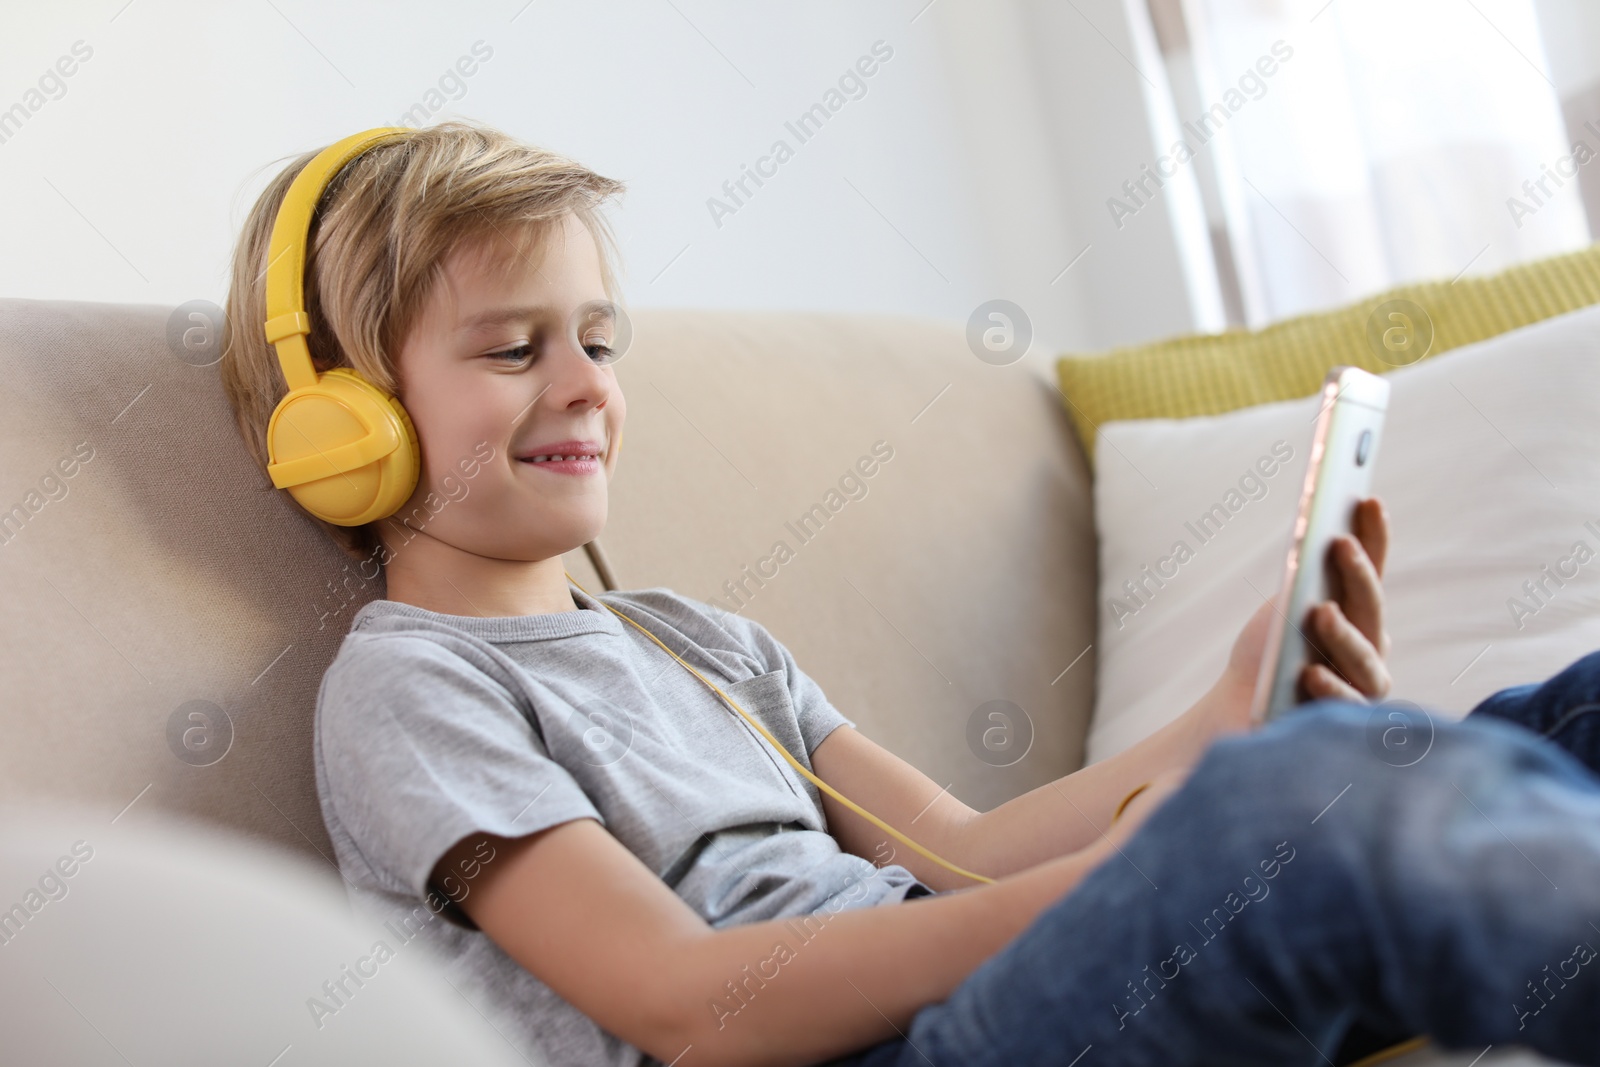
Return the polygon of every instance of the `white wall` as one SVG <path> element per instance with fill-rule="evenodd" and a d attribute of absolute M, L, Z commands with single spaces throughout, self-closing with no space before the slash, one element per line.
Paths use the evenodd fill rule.
<path fill-rule="evenodd" d="M 809 308 L 966 318 L 980 302 L 1002 296 L 1025 307 L 1044 346 L 1095 347 L 1184 331 L 1198 321 L 1164 203 L 1117 232 L 1103 203 L 1154 154 L 1146 111 L 1148 90 L 1121 0 L 1076 0 L 1075 8 L 1018 0 L 750 5 L 728 0 L 630 0 L 602 5 L 550 0 L 455 3 L 321 3 L 293 0 L 206 4 L 191 0 L 98 0 L 93 4 L 10 6 L 0 21 L 0 109 L 40 104 L 0 145 L 0 295 L 174 304 L 198 297 L 221 301 L 230 246 L 249 205 L 280 158 L 401 117 L 477 41 L 493 52 L 437 118 L 464 114 L 568 154 L 630 186 L 616 219 L 626 259 L 625 294 L 633 305 Z M 894 56 L 720 228 L 705 202 L 786 133 L 783 123 L 805 110 L 881 38 Z M 91 51 L 53 99 L 27 93 L 78 40 Z"/>

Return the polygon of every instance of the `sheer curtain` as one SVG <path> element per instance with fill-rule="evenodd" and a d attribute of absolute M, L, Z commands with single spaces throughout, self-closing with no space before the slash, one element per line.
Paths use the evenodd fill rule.
<path fill-rule="evenodd" d="M 1302 312 L 1334 306 L 1406 281 L 1455 278 L 1585 246 L 1591 234 L 1575 176 L 1591 157 L 1568 142 L 1556 89 L 1550 79 L 1532 0 L 1147 0 L 1173 86 L 1174 102 L 1201 181 L 1230 318 L 1253 326 Z M 1588 145 L 1600 150 L 1600 129 Z"/>

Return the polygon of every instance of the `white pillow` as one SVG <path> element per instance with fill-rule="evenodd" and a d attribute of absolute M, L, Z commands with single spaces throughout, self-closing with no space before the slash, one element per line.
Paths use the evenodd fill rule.
<path fill-rule="evenodd" d="M 1374 472 L 1374 490 L 1390 511 L 1391 541 L 1385 577 L 1392 696 L 1458 717 L 1491 692 L 1515 684 L 1540 681 L 1600 645 L 1600 312 L 1597 305 L 1392 371 L 1389 415 Z M 1091 762 L 1120 751 L 1182 713 L 1217 680 L 1240 628 L 1265 597 L 1275 595 L 1306 463 L 1316 396 L 1207 417 L 1109 422 L 1096 449 L 1095 509 L 1100 561 L 1097 699 L 1086 751 Z M 1217 503 L 1229 517 L 1199 528 L 1195 520 Z M 1142 580 L 1145 591 L 1133 600 L 1123 583 Z M 1291 460 L 1275 464 L 1274 445 Z"/>

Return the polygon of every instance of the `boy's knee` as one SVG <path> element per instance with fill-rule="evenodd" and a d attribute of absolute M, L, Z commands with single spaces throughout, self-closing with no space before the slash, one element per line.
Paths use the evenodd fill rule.
<path fill-rule="evenodd" d="M 1380 768 L 1402 769 L 1418 765 L 1436 750 L 1441 726 L 1447 726 L 1455 720 L 1402 699 L 1370 704 L 1344 700 L 1324 699 L 1304 704 L 1250 735 L 1254 746 L 1275 753 L 1277 760 L 1342 766 L 1354 774 Z"/>
<path fill-rule="evenodd" d="M 1212 744 L 1179 793 L 1152 817 L 1151 825 L 1166 826 L 1159 843 L 1185 863 L 1242 870 L 1285 850 L 1298 856 L 1296 882 L 1313 881 L 1319 888 L 1304 900 L 1309 908 L 1374 885 L 1374 879 L 1435 877 L 1426 867 L 1431 847 L 1450 835 L 1457 822 L 1482 818 L 1468 802 L 1488 804 L 1478 793 L 1529 770 L 1576 774 L 1582 769 L 1562 750 L 1511 724 L 1463 722 L 1401 702 L 1369 705 L 1342 701 L 1316 701 L 1250 733 L 1229 735 Z"/>
<path fill-rule="evenodd" d="M 1399 734 L 1385 735 L 1382 706 L 1359 704 L 1342 700 L 1325 699 L 1303 704 L 1247 734 L 1235 735 L 1228 740 L 1236 750 L 1232 755 L 1239 760 L 1261 765 L 1261 773 L 1274 773 L 1290 782 L 1312 770 L 1362 763 L 1404 745 Z M 1221 751 L 1227 742 L 1215 746 Z"/>
<path fill-rule="evenodd" d="M 1352 778 L 1361 765 L 1375 760 L 1367 741 L 1367 724 L 1372 708 L 1341 701 L 1316 701 L 1249 732 L 1228 735 L 1212 743 L 1184 786 L 1194 807 L 1211 811 L 1225 826 L 1250 826 L 1270 835 L 1287 825 L 1308 823 Z"/>
<path fill-rule="evenodd" d="M 1232 803 L 1245 807 L 1258 818 L 1271 814 L 1274 824 L 1312 825 L 1351 788 L 1367 797 L 1399 787 L 1407 769 L 1425 763 L 1433 752 L 1437 738 L 1437 717 L 1413 705 L 1397 702 L 1373 705 L 1326 699 L 1299 706 L 1282 717 L 1247 734 L 1232 735 L 1216 743 L 1202 764 L 1219 787 L 1225 784 Z"/>
<path fill-rule="evenodd" d="M 1381 818 L 1394 811 L 1403 794 L 1430 788 L 1429 782 L 1448 789 L 1450 781 L 1486 771 L 1561 761 L 1565 754 L 1516 725 L 1490 719 L 1461 720 L 1399 700 L 1367 705 L 1343 700 L 1319 700 L 1302 706 L 1248 735 L 1240 735 L 1231 761 L 1261 790 L 1280 798 L 1283 804 L 1309 808 L 1311 817 L 1318 817 L 1337 791 L 1350 785 L 1359 802 Z"/>

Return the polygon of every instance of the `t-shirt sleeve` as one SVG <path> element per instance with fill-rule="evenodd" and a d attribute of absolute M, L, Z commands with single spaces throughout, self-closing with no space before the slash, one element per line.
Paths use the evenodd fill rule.
<path fill-rule="evenodd" d="M 325 674 L 319 696 L 317 720 L 329 801 L 374 873 L 421 900 L 427 899 L 429 876 L 440 857 L 459 840 L 478 831 L 515 839 L 576 818 L 604 819 L 574 777 L 552 758 L 530 721 L 504 686 L 460 655 L 428 638 L 387 634 L 347 644 Z M 439 913 L 469 928 L 472 922 L 456 907 L 447 907 Z M 445 889 L 450 900 L 463 899 L 471 885 Z"/>

